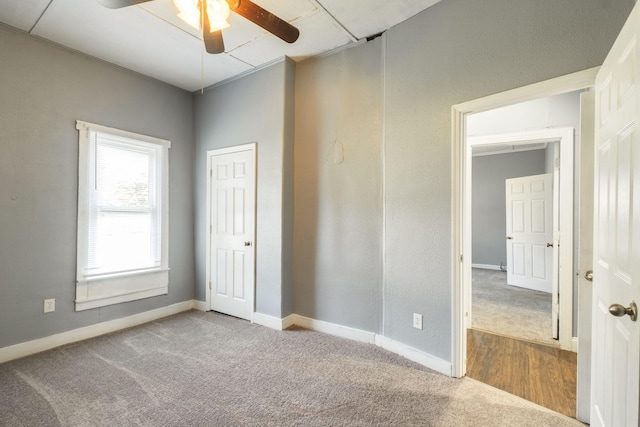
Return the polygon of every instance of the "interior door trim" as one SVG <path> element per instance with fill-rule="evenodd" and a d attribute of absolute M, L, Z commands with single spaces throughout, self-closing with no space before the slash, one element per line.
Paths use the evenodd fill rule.
<path fill-rule="evenodd" d="M 466 372 L 466 318 L 463 281 L 465 276 L 464 269 L 471 270 L 470 249 L 470 239 L 463 240 L 463 232 L 469 229 L 469 224 L 465 224 L 464 207 L 464 172 L 468 161 L 465 146 L 465 116 L 472 113 L 476 113 L 517 103 L 593 87 L 599 67 L 589 69 L 481 98 L 452 106 L 452 201 L 452 254 L 451 258 L 452 290 L 452 377 L 463 377 Z M 466 275 L 471 274 L 468 270 Z M 470 255 L 465 257 L 465 253 Z"/>

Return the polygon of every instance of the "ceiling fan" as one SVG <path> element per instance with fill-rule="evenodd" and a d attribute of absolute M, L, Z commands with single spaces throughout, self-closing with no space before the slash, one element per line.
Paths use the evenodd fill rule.
<path fill-rule="evenodd" d="M 228 27 L 227 19 L 231 11 L 236 13 L 261 27 L 288 43 L 293 43 L 299 38 L 299 30 L 287 22 L 249 0 L 172 0 L 180 12 L 178 16 L 190 25 L 201 30 L 206 51 L 212 54 L 223 53 L 225 48 L 221 29 Z M 105 7 L 115 9 L 143 3 L 153 0 L 97 0 Z"/>

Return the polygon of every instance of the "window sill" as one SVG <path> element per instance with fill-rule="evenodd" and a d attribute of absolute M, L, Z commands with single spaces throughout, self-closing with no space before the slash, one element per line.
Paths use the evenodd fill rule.
<path fill-rule="evenodd" d="M 115 304 L 161 295 L 168 294 L 169 268 L 163 268 L 101 276 L 97 276 L 77 282 L 76 290 L 75 309 L 80 311 Z"/>
<path fill-rule="evenodd" d="M 149 269 L 133 270 L 114 273 L 110 273 L 91 275 L 84 276 L 84 278 L 77 281 L 78 283 L 99 281 L 101 280 L 117 278 L 124 277 L 129 277 L 139 275 L 150 274 L 158 272 L 167 272 L 171 269 L 167 268 L 147 268 Z"/>

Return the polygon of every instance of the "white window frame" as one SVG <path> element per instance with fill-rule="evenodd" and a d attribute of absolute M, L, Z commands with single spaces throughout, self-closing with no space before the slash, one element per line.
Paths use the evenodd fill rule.
<path fill-rule="evenodd" d="M 171 146 L 171 141 L 107 127 L 78 120 L 75 127 L 79 132 L 78 207 L 76 293 L 75 306 L 76 311 L 80 311 L 115 304 L 161 295 L 168 293 L 169 272 L 168 259 L 168 222 L 169 218 L 168 189 L 168 151 Z M 157 192 L 160 216 L 160 265 L 149 269 L 94 275 L 86 274 L 89 246 L 90 199 L 91 165 L 95 160 L 96 138 L 91 136 L 95 133 L 100 133 L 159 146 L 157 168 L 159 186 Z"/>

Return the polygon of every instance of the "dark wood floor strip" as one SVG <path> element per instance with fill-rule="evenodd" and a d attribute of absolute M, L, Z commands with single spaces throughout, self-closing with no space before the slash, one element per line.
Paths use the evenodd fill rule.
<path fill-rule="evenodd" d="M 576 407 L 576 392 L 577 354 L 545 345 L 475 330 L 469 328 L 467 336 L 468 341 L 467 352 L 467 376 L 506 391 L 568 416 L 575 417 Z"/>

